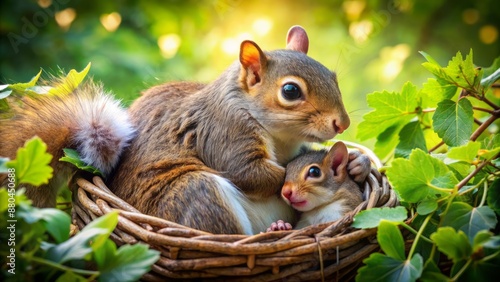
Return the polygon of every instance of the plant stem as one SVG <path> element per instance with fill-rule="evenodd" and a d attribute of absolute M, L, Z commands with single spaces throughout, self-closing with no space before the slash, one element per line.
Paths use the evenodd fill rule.
<path fill-rule="evenodd" d="M 47 260 L 33 256 L 30 259 L 35 262 L 53 267 L 53 268 L 58 269 L 64 271 L 70 271 L 78 274 L 85 275 L 98 275 L 101 273 L 98 271 L 93 271 L 89 270 L 79 269 L 68 267 L 64 265 Z"/>
<path fill-rule="evenodd" d="M 411 260 L 412 256 L 416 249 L 416 247 L 420 238 L 424 236 L 422 234 L 425 229 L 426 225 L 427 225 L 431 218 L 434 213 L 430 213 L 425 219 L 423 223 L 420 228 L 415 237 L 415 239 L 412 244 L 411 248 L 408 255 L 408 260 Z"/>
<path fill-rule="evenodd" d="M 488 164 L 488 161 L 485 161 L 480 164 L 480 165 L 476 167 L 476 169 L 459 182 L 456 187 L 457 191 L 464 186 L 478 173 Z"/>
<path fill-rule="evenodd" d="M 500 78 L 500 68 L 499 68 L 489 76 L 481 80 L 481 85 L 490 85 L 494 83 L 494 82 Z"/>
<path fill-rule="evenodd" d="M 479 107 L 475 107 L 474 105 L 473 109 L 479 111 L 485 112 L 490 114 L 493 115 L 494 113 L 494 111 L 487 109 Z"/>
<path fill-rule="evenodd" d="M 400 223 L 400 224 L 412 233 L 416 235 L 419 233 L 413 228 L 407 224 L 403 222 L 404 223 Z M 421 238 L 425 241 L 431 244 L 434 244 L 432 240 L 431 240 L 425 236 L 422 235 Z"/>
<path fill-rule="evenodd" d="M 493 123 L 496 119 L 500 117 L 500 110 L 496 110 L 492 112 L 492 116 L 487 119 L 482 125 L 478 127 L 475 132 L 471 135 L 470 140 L 474 141 L 485 131 L 487 127 Z"/>
<path fill-rule="evenodd" d="M 451 281 L 457 281 L 458 279 L 463 273 L 468 268 L 472 261 L 472 259 L 469 259 L 467 262 L 453 278 L 451 278 Z"/>
<path fill-rule="evenodd" d="M 488 184 L 485 180 L 484 182 L 484 188 L 482 198 L 480 203 L 478 207 L 479 207 L 483 206 L 486 200 L 486 197 L 488 189 Z"/>
<path fill-rule="evenodd" d="M 429 150 L 429 154 L 430 153 L 436 150 L 443 145 L 444 145 L 444 141 L 441 141 L 441 142 Z"/>

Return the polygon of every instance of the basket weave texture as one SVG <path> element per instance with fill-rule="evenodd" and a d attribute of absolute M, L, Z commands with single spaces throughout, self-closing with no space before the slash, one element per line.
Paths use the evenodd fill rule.
<path fill-rule="evenodd" d="M 76 179 L 77 189 L 74 193 L 73 222 L 81 229 L 94 219 L 115 210 L 119 210 L 119 223 L 110 238 L 118 245 L 142 242 L 161 252 L 161 257 L 152 267 L 151 271 L 142 277 L 142 281 L 161 281 L 177 279 L 190 279 L 216 281 L 322 281 L 349 280 L 353 278 L 363 259 L 373 252 L 378 251 L 379 247 L 375 239 L 376 229 L 361 230 L 350 227 L 356 214 L 363 210 L 375 207 L 393 207 L 398 205 L 397 198 L 386 177 L 373 168 L 363 187 L 364 201 L 355 209 L 337 221 L 310 226 L 299 230 L 270 232 L 251 236 L 241 235 L 213 234 L 191 228 L 159 218 L 143 214 L 110 191 L 99 177 L 95 176 L 91 182 L 83 178 Z"/>

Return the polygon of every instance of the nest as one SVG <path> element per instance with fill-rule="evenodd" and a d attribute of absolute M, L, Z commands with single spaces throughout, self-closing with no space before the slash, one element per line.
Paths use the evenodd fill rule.
<path fill-rule="evenodd" d="M 161 252 L 160 259 L 152 266 L 152 270 L 142 277 L 142 281 L 163 281 L 171 279 L 188 279 L 217 281 L 272 281 L 279 280 L 294 281 L 349 280 L 353 278 L 363 259 L 373 252 L 378 251 L 379 247 L 376 241 L 376 229 L 361 230 L 350 227 L 356 214 L 363 210 L 375 207 L 395 207 L 399 202 L 385 175 L 373 168 L 363 187 L 364 201 L 355 209 L 337 221 L 310 226 L 299 230 L 270 232 L 251 236 L 243 235 L 214 234 L 194 229 L 156 217 L 143 214 L 110 191 L 99 177 L 95 176 L 91 182 L 83 178 L 77 178 L 77 189 L 74 193 L 73 222 L 81 229 L 94 219 L 115 210 L 119 210 L 119 222 L 110 238 L 118 245 L 142 242 Z M 372 156 L 374 164 L 381 163 Z"/>

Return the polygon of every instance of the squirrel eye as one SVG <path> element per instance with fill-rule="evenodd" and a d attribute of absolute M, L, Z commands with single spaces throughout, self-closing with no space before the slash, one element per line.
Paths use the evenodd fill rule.
<path fill-rule="evenodd" d="M 309 168 L 308 172 L 307 177 L 317 178 L 321 176 L 321 170 L 320 168 L 316 166 L 313 166 Z"/>
<path fill-rule="evenodd" d="M 296 85 L 291 83 L 288 83 L 282 86 L 282 96 L 287 100 L 295 100 L 299 99 L 302 95 L 300 88 Z"/>

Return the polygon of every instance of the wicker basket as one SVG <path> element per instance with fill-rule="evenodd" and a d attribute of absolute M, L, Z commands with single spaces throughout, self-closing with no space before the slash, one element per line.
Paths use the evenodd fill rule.
<path fill-rule="evenodd" d="M 151 271 L 141 278 L 145 281 L 163 281 L 173 279 L 185 279 L 231 281 L 272 281 L 279 280 L 294 281 L 349 280 L 353 278 L 363 259 L 380 248 L 375 239 L 376 229 L 361 230 L 350 227 L 354 217 L 359 211 L 375 207 L 392 207 L 398 204 L 396 196 L 385 177 L 374 167 L 364 185 L 363 191 L 365 200 L 355 209 L 336 222 L 310 226 L 300 230 L 271 232 L 251 236 L 245 235 L 235 235 L 213 234 L 194 229 L 155 217 L 143 214 L 112 193 L 99 177 L 94 177 L 92 182 L 82 178 L 77 179 L 77 191 L 74 191 L 73 221 L 80 229 L 97 217 L 115 210 L 119 210 L 119 222 L 111 237 L 118 245 L 142 242 L 161 252 L 161 257 L 153 266 Z M 377 159 L 374 164 L 380 164 Z"/>

